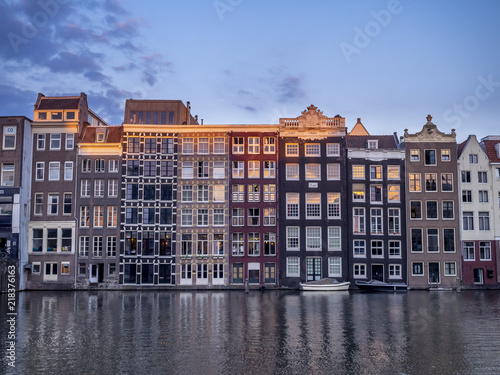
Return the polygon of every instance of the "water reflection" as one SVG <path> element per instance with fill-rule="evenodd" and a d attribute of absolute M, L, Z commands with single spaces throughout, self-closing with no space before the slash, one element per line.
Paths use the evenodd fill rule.
<path fill-rule="evenodd" d="M 66 373 L 85 374 L 375 374 L 500 374 L 500 293 L 491 291 L 452 293 L 413 292 L 403 294 L 325 293 L 317 292 L 309 293 L 273 291 L 245 293 L 239 291 L 219 292 L 108 291 L 104 292 L 28 292 L 20 294 L 18 302 L 17 367 L 15 372 L 9 372 L 5 357 L 0 364 L 0 373 L 29 374 L 33 373 L 54 374 Z M 7 324 L 3 324 L 0 329 L 2 352 L 6 351 Z M 1 296 L 1 313 L 6 317 L 6 296 Z"/>

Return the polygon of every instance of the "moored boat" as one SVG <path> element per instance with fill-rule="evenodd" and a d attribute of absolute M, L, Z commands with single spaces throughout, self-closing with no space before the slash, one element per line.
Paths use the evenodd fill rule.
<path fill-rule="evenodd" d="M 300 289 L 304 291 L 344 291 L 349 290 L 350 282 L 339 282 L 338 280 L 329 278 L 324 278 L 319 280 L 302 283 L 300 285 Z"/>
<path fill-rule="evenodd" d="M 364 291 L 381 292 L 388 292 L 407 291 L 407 285 L 403 283 L 389 283 L 376 280 L 372 280 L 368 281 L 356 281 L 356 286 L 360 289 Z"/>

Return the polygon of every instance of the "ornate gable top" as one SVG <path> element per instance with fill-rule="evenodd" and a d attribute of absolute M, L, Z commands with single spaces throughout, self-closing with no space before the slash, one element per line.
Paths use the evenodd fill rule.
<path fill-rule="evenodd" d="M 409 134 L 407 129 L 405 129 L 404 137 L 406 142 L 410 141 L 417 142 L 456 142 L 456 136 L 455 129 L 451 129 L 451 133 L 447 134 L 438 130 L 437 126 L 431 122 L 433 116 L 429 115 L 426 117 L 427 123 L 423 127 L 421 131 L 414 134 Z"/>
<path fill-rule="evenodd" d="M 341 128 L 345 127 L 345 118 L 338 115 L 332 118 L 326 116 L 315 106 L 311 104 L 311 105 L 306 108 L 308 109 L 301 112 L 301 115 L 295 118 L 280 118 L 280 126 L 287 128 L 314 128 L 318 129 L 323 128 Z"/>

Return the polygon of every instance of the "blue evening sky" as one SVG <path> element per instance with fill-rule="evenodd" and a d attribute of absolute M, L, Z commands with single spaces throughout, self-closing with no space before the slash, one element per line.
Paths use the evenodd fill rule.
<path fill-rule="evenodd" d="M 339 114 L 346 117 L 346 124 L 350 130 L 359 116 L 370 134 L 402 134 L 406 127 L 412 132 L 420 131 L 429 113 L 440 130 L 448 132 L 455 127 L 459 143 L 472 133 L 480 138 L 490 134 L 500 134 L 500 1 L 494 0 L 385 0 L 381 1 L 299 0 L 141 0 L 72 1 L 68 0 L 3 0 L 0 5 L 0 115 L 25 115 L 32 118 L 32 111 L 38 91 L 50 96 L 78 94 L 83 91 L 88 95 L 90 107 L 111 124 L 122 124 L 125 99 L 178 99 L 191 102 L 192 112 L 204 120 L 204 124 L 258 124 L 277 123 L 280 117 L 296 117 L 312 103 L 330 117 Z"/>

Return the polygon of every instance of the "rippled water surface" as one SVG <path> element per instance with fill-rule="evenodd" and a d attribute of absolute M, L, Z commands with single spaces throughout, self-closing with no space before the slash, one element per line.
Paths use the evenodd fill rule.
<path fill-rule="evenodd" d="M 6 354 L 1 357 L 0 373 L 26 374 L 500 374 L 500 291 L 464 292 L 417 292 L 391 294 L 255 291 L 246 294 L 241 291 L 207 292 L 123 291 L 97 292 L 20 292 L 17 303 L 17 318 L 16 369 L 7 366 Z M 7 353 L 6 295 L 1 300 L 2 325 L 0 329 L 1 353 Z"/>

